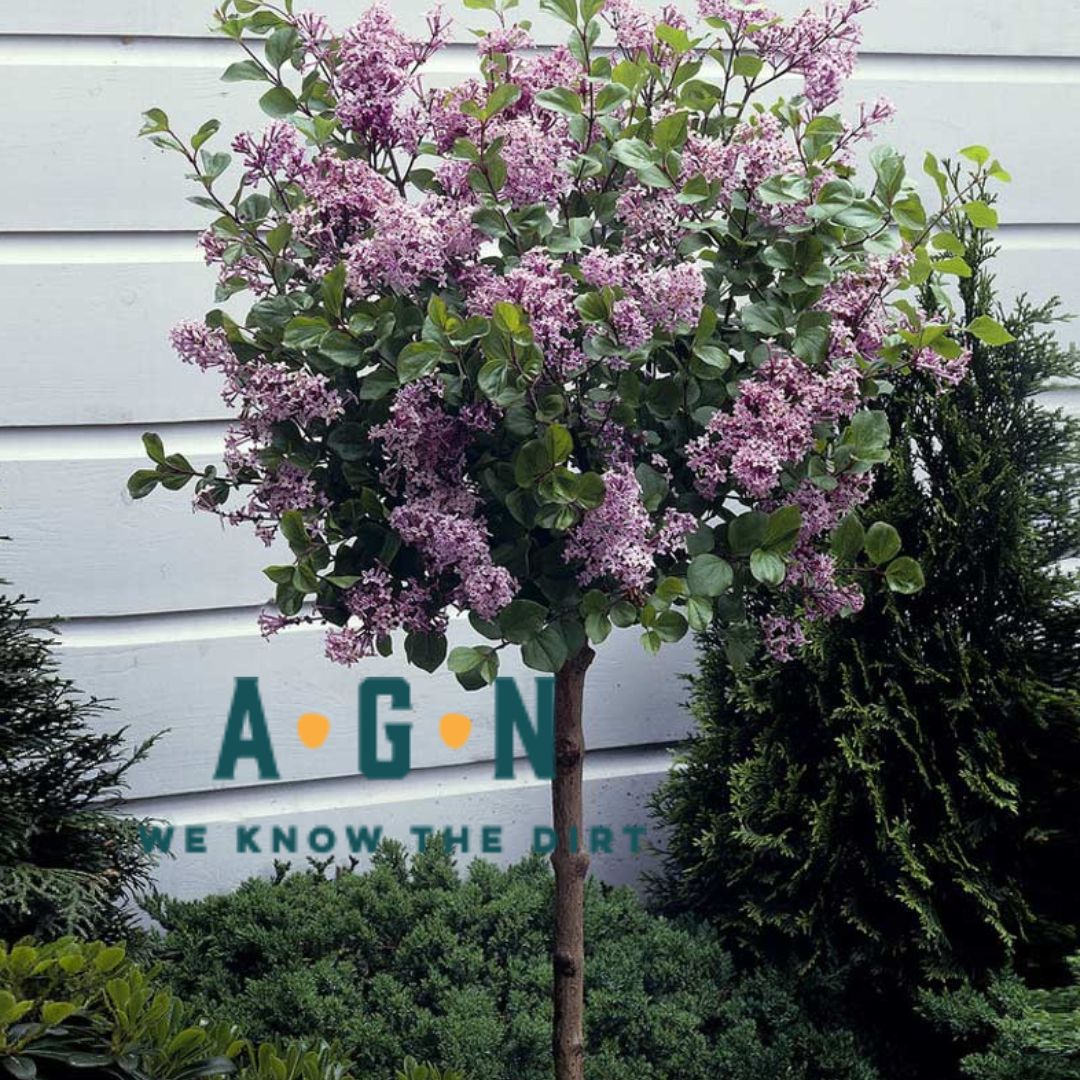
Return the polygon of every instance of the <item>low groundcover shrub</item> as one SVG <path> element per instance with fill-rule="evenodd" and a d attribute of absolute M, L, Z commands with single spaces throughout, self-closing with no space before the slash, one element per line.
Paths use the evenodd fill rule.
<path fill-rule="evenodd" d="M 239 1024 L 253 1037 L 319 1034 L 339 1041 L 361 1075 L 384 1076 L 406 1051 L 460 1069 L 472 1080 L 549 1080 L 550 1071 L 552 877 L 537 857 L 505 870 L 475 860 L 462 878 L 437 844 L 408 863 L 400 847 L 385 843 L 366 873 L 340 873 L 332 879 L 311 871 L 278 874 L 278 880 L 250 879 L 233 893 L 192 901 L 157 899 L 151 910 L 168 931 L 160 947 L 171 986 L 198 1010 Z M 587 888 L 586 1075 L 595 1078 L 746 1080 L 774 1077 L 870 1080 L 874 1076 L 849 1035 L 825 1014 L 827 995 L 812 987 L 818 1001 L 812 1010 L 792 979 L 768 970 L 738 977 L 712 931 L 650 915 L 629 889 L 609 889 L 594 882 Z"/>

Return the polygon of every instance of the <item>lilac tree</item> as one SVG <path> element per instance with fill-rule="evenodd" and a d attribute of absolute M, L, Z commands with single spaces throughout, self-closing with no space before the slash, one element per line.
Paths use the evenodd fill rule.
<path fill-rule="evenodd" d="M 888 523 L 860 521 L 875 467 L 888 459 L 889 426 L 875 402 L 915 368 L 931 371 L 942 387 L 964 376 L 967 334 L 1000 341 L 1005 331 L 987 318 L 965 328 L 925 319 L 918 296 L 932 288 L 949 311 L 944 279 L 970 273 L 946 221 L 960 210 L 978 227 L 993 227 L 995 211 L 974 195 L 989 178 L 1008 179 L 983 147 L 965 149 L 966 168 L 952 173 L 926 157 L 937 209 L 929 214 L 895 150 L 874 148 L 867 181 L 856 180 L 856 150 L 892 112 L 885 102 L 861 106 L 847 121 L 833 111 L 855 60 L 858 16 L 872 0 L 844 0 L 784 23 L 759 3 L 702 0 L 695 25 L 672 7 L 650 15 L 625 0 L 542 0 L 541 8 L 570 26 L 568 46 L 537 51 L 528 24 L 507 17 L 517 0 L 465 0 L 493 14 L 492 28 L 479 34 L 477 75 L 451 88 L 429 86 L 424 69 L 449 36 L 441 14 L 430 15 L 425 40 L 411 41 L 379 5 L 337 37 L 320 17 L 259 0 L 225 0 L 217 24 L 246 53 L 222 77 L 258 83 L 269 127 L 234 137 L 231 154 L 208 148 L 217 120 L 184 140 L 159 108 L 148 111 L 143 135 L 186 159 L 212 221 L 199 243 L 219 274 L 217 301 L 248 291 L 255 300 L 241 324 L 220 308 L 172 332 L 181 359 L 220 374 L 234 416 L 221 467 L 196 468 L 146 435 L 152 465 L 129 480 L 134 497 L 194 481 L 196 505 L 289 543 L 293 562 L 267 568 L 277 601 L 259 620 L 267 636 L 294 622 L 325 622 L 327 657 L 342 664 L 389 652 L 400 630 L 407 660 L 430 672 L 445 662 L 468 689 L 491 683 L 507 647 L 556 680 L 554 822 L 557 831 L 554 1055 L 561 1080 L 583 1076 L 583 887 L 589 859 L 568 842 L 582 824 L 582 693 L 588 664 L 613 627 L 638 627 L 647 652 L 715 623 L 722 627 L 732 664 L 750 663 L 759 644 L 781 658 L 800 646 L 805 622 L 858 612 L 867 586 L 915 592 L 923 576 Z M 478 643 L 446 652 L 450 611 L 467 612 Z"/>

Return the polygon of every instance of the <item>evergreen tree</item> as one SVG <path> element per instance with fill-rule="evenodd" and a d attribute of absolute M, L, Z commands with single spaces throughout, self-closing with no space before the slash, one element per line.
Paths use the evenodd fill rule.
<path fill-rule="evenodd" d="M 925 980 L 962 974 L 978 978 L 1011 958 L 1034 980 L 1053 980 L 1078 935 L 1072 882 L 1080 853 L 1080 600 L 1077 581 L 1060 564 L 1080 553 L 1080 421 L 1052 408 L 1042 394 L 1058 380 L 1078 380 L 1080 364 L 1054 337 L 1059 306 L 1020 300 L 1004 319 L 1016 341 L 993 349 L 974 340 L 970 378 L 943 397 L 898 400 L 894 416 L 900 429 L 892 464 L 863 520 L 887 519 L 899 528 L 905 551 L 921 561 L 929 584 L 915 597 L 871 596 L 860 616 L 822 628 L 798 661 L 731 675 L 719 642 L 708 640 L 692 694 L 699 731 L 657 801 L 671 829 L 666 894 L 673 906 L 706 913 L 723 927 L 731 944 L 753 955 L 859 972 L 853 986 L 883 993 L 877 1008 L 893 1008 Z M 987 263 L 995 252 L 968 229 L 968 260 L 977 271 L 960 289 L 968 320 L 999 308 Z"/>
<path fill-rule="evenodd" d="M 150 741 L 130 752 L 125 749 L 124 731 L 100 733 L 94 723 L 104 711 L 100 702 L 80 696 L 70 681 L 60 676 L 52 648 L 53 625 L 31 619 L 31 601 L 0 594 L 0 940 L 14 941 L 25 935 L 49 937 L 71 933 L 114 940 L 128 930 L 128 917 L 120 906 L 123 899 L 146 883 L 151 861 L 141 847 L 137 823 L 116 813 L 127 772 L 149 749 Z"/>

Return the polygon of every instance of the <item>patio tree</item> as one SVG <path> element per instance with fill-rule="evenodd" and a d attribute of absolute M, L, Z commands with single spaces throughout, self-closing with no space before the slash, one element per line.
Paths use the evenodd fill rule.
<path fill-rule="evenodd" d="M 568 46 L 535 52 L 528 24 L 508 21 L 512 1 L 466 0 L 494 15 L 494 29 L 480 33 L 477 75 L 451 87 L 429 88 L 423 72 L 449 33 L 436 12 L 421 42 L 409 40 L 380 5 L 338 37 L 320 17 L 256 0 L 227 0 L 217 23 L 246 53 L 223 78 L 257 82 L 270 127 L 232 140 L 242 164 L 226 187 L 231 155 L 207 147 L 220 126 L 213 119 L 184 139 L 160 108 L 148 111 L 143 135 L 186 159 L 212 223 L 199 242 L 219 272 L 218 301 L 249 290 L 256 299 L 242 323 L 220 308 L 172 332 L 182 359 L 218 374 L 235 415 L 220 467 L 196 468 L 146 435 L 152 465 L 129 480 L 134 497 L 194 481 L 196 505 L 289 544 L 293 561 L 265 570 L 276 587 L 275 607 L 260 618 L 267 636 L 301 620 L 327 623 L 327 657 L 346 664 L 393 649 L 392 633 L 403 630 L 406 659 L 430 672 L 445 662 L 468 689 L 491 683 L 505 649 L 519 648 L 528 667 L 555 675 L 555 1060 L 560 1079 L 582 1076 L 582 894 L 589 858 L 570 844 L 582 825 L 583 687 L 593 652 L 616 627 L 637 627 L 647 652 L 714 625 L 733 664 L 751 663 L 759 639 L 776 656 L 802 641 L 801 622 L 859 610 L 865 584 L 915 592 L 923 575 L 885 522 L 865 534 L 850 512 L 868 496 L 871 470 L 888 458 L 889 425 L 877 399 L 915 368 L 946 384 L 962 377 L 968 356 L 945 319 L 924 319 L 918 289 L 968 271 L 955 238 L 938 224 L 958 208 L 983 227 L 994 213 L 971 193 L 989 176 L 1006 177 L 982 147 L 967 148 L 970 171 L 954 181 L 926 158 L 942 206 L 928 216 L 897 152 L 877 148 L 868 184 L 856 182 L 852 150 L 891 114 L 885 103 L 862 107 L 850 123 L 831 113 L 853 64 L 861 0 L 781 23 L 760 5 L 702 0 L 699 28 L 671 8 L 647 15 L 623 0 L 543 0 L 544 12 L 570 25 Z M 467 612 L 478 642 L 446 653 L 449 610 Z M 785 75 L 795 96 L 766 107 L 757 99 Z M 969 331 L 993 337 L 1004 332 L 987 319 Z M 785 615 L 770 612 L 770 598 L 783 594 Z"/>

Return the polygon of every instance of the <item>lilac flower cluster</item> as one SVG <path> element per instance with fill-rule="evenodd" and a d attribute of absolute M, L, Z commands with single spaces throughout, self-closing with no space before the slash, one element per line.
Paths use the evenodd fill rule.
<path fill-rule="evenodd" d="M 580 258 L 579 265 L 584 280 L 595 288 L 613 287 L 626 294 L 616 302 L 614 317 L 619 343 L 632 350 L 647 341 L 654 329 L 673 333 L 678 326 L 691 327 L 698 323 L 704 299 L 705 283 L 701 267 L 691 262 L 649 267 L 645 260 L 631 252 L 613 253 L 601 248 L 592 248 Z"/>
<path fill-rule="evenodd" d="M 401 500 L 389 515 L 390 523 L 402 540 L 420 552 L 431 580 L 450 573 L 456 583 L 451 587 L 451 602 L 491 619 L 513 598 L 518 586 L 507 570 L 492 562 L 489 531 L 480 514 L 480 501 L 467 477 L 465 453 L 469 440 L 470 426 L 442 408 L 443 386 L 431 378 L 412 383 L 396 393 L 389 421 L 372 429 L 369 437 L 382 445 L 385 462 L 382 479 L 390 490 L 396 491 Z"/>
<path fill-rule="evenodd" d="M 844 364 L 825 372 L 817 372 L 795 357 L 775 350 L 756 374 L 742 383 L 732 411 L 717 411 L 706 425 L 705 433 L 687 445 L 687 459 L 695 475 L 698 489 L 704 497 L 714 499 L 728 480 L 735 483 L 741 492 L 756 499 L 768 497 L 778 483 L 784 467 L 800 462 L 814 445 L 816 424 L 834 424 L 851 416 L 861 402 L 858 369 Z"/>
<path fill-rule="evenodd" d="M 366 657 L 375 656 L 378 639 L 387 637 L 399 629 L 426 631 L 446 629 L 445 615 L 435 611 L 431 592 L 412 579 L 402 584 L 396 583 L 385 567 L 379 565 L 363 572 L 359 581 L 344 596 L 349 619 L 345 627 L 328 631 L 325 641 L 325 653 L 330 660 L 349 666 Z"/>
<path fill-rule="evenodd" d="M 658 531 L 643 502 L 641 488 L 630 464 L 620 463 L 604 472 L 605 494 L 601 505 L 585 514 L 580 522 L 569 531 L 564 555 L 568 562 L 581 562 L 577 580 L 585 586 L 609 577 L 628 592 L 643 590 L 652 582 L 657 554 L 672 555 L 685 551 L 686 537 L 698 527 L 698 521 L 693 515 L 669 511 Z"/>
<path fill-rule="evenodd" d="M 469 283 L 468 304 L 471 313 L 490 316 L 497 302 L 509 302 L 520 305 L 528 316 L 536 341 L 544 355 L 546 369 L 557 379 L 570 378 L 584 366 L 586 359 L 577 340 L 580 323 L 574 304 L 576 293 L 573 280 L 553 257 L 540 250 L 533 250 L 524 255 L 517 266 L 500 276 L 486 266 L 479 267 Z"/>

